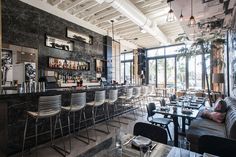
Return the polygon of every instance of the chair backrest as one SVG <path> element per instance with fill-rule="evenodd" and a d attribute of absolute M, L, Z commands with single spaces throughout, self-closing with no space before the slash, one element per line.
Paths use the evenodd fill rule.
<path fill-rule="evenodd" d="M 226 138 L 219 137 L 207 135 L 204 135 L 199 138 L 199 153 L 204 153 L 204 152 L 223 157 L 227 157 L 234 156 L 236 153 L 236 141 Z"/>
<path fill-rule="evenodd" d="M 77 107 L 81 109 L 81 108 L 85 107 L 86 103 L 86 92 L 82 92 L 84 93 L 72 93 L 71 96 L 71 106 L 70 104 L 71 108 L 73 107 Z"/>
<path fill-rule="evenodd" d="M 41 96 L 39 97 L 38 108 L 38 114 L 41 115 L 54 115 L 60 112 L 61 110 L 61 95 L 57 95 L 53 96 Z"/>
<path fill-rule="evenodd" d="M 138 98 L 141 94 L 141 87 L 134 87 L 133 90 L 133 98 Z"/>
<path fill-rule="evenodd" d="M 165 129 L 161 127 L 154 125 L 146 123 L 141 122 L 137 122 L 134 127 L 133 134 L 133 135 L 137 136 L 140 135 L 148 138 L 154 141 L 159 142 L 165 144 L 167 144 L 167 133 Z"/>
<path fill-rule="evenodd" d="M 165 99 L 161 99 L 160 102 L 161 107 L 162 106 L 166 106 L 166 104 Z"/>
<path fill-rule="evenodd" d="M 95 91 L 94 105 L 96 106 L 100 106 L 100 105 L 104 104 L 105 100 L 105 90 L 101 91 Z"/>
<path fill-rule="evenodd" d="M 133 96 L 133 88 L 128 88 L 126 91 L 126 99 L 131 99 Z"/>
<path fill-rule="evenodd" d="M 156 107 L 154 103 L 149 103 L 147 106 L 147 108 L 148 118 L 153 116 L 155 113 L 152 111 L 156 109 Z"/>
<path fill-rule="evenodd" d="M 109 103 L 113 103 L 117 101 L 118 97 L 118 90 L 116 89 L 111 89 L 113 90 L 109 90 L 109 101 L 108 99 Z"/>
<path fill-rule="evenodd" d="M 147 96 L 148 94 L 148 87 L 146 86 L 142 86 L 141 91 L 141 95 L 143 96 Z"/>
<path fill-rule="evenodd" d="M 171 101 L 175 101 L 176 99 L 176 95 L 174 94 L 170 96 L 169 99 Z"/>

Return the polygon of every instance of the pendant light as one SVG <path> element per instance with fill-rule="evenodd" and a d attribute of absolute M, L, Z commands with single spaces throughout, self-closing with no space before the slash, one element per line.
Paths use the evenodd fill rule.
<path fill-rule="evenodd" d="M 192 0 L 191 1 L 191 17 L 190 17 L 188 25 L 191 27 L 194 27 L 196 24 L 195 17 L 194 19 L 193 12 L 193 7 Z"/>
<path fill-rule="evenodd" d="M 182 11 L 181 9 L 181 13 L 179 21 L 182 22 L 183 20 L 183 16 Z"/>
<path fill-rule="evenodd" d="M 175 17 L 174 12 L 171 7 L 171 1 L 173 0 L 167 0 L 167 4 L 169 1 L 170 5 L 170 9 L 168 13 L 166 21 L 168 22 L 172 22 L 175 21 Z"/>

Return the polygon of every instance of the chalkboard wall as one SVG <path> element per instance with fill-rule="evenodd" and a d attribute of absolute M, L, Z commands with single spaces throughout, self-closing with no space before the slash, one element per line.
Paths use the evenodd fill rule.
<path fill-rule="evenodd" d="M 24 3 L 18 0 L 2 0 L 2 17 L 3 43 L 17 45 L 27 47 L 35 48 L 39 50 L 38 59 L 39 77 L 43 75 L 45 70 L 52 70 L 48 68 L 48 56 L 59 58 L 74 60 L 84 60 L 90 62 L 90 71 L 77 71 L 53 70 L 62 74 L 65 73 L 81 74 L 95 77 L 95 69 L 94 60 L 95 58 L 104 59 L 103 54 L 104 50 L 103 43 L 103 36 L 99 34 L 75 24 L 53 15 Z M 48 47 L 45 46 L 45 34 L 47 34 L 59 38 L 69 40 L 66 37 L 66 29 L 67 27 L 84 34 L 89 35 L 93 37 L 93 44 L 91 45 L 78 41 L 74 41 L 74 50 L 71 52 Z"/>

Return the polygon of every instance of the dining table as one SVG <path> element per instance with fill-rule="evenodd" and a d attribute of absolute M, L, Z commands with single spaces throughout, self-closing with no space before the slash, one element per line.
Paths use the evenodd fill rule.
<path fill-rule="evenodd" d="M 187 111 L 185 107 L 181 107 L 177 106 L 175 108 L 177 109 L 174 109 L 174 107 L 166 106 L 163 107 L 159 107 L 152 111 L 155 113 L 160 114 L 161 114 L 165 116 L 169 116 L 172 117 L 174 125 L 174 146 L 178 147 L 178 138 L 179 132 L 178 125 L 179 127 L 178 119 L 179 117 L 182 118 L 182 133 L 185 134 L 185 130 L 186 120 L 187 119 L 191 120 L 196 118 L 199 112 L 199 109 L 188 109 Z"/>
<path fill-rule="evenodd" d="M 141 155 L 141 151 L 136 148 L 133 147 L 132 142 L 132 140 L 137 136 L 134 136 L 130 134 L 126 134 L 121 136 L 121 146 L 119 147 L 117 147 L 116 142 L 117 142 L 115 137 L 112 137 L 108 139 L 109 142 L 108 147 L 103 146 L 101 150 L 92 156 L 95 157 L 140 157 Z M 177 147 L 172 146 L 157 142 L 153 141 L 152 141 L 149 152 L 149 156 L 145 155 L 148 157 L 202 157 L 202 154 L 197 153 L 192 151 Z"/>

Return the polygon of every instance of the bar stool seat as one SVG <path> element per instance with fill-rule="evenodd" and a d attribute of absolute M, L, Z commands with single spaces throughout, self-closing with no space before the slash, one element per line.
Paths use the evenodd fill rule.
<path fill-rule="evenodd" d="M 35 138 L 35 146 L 37 149 L 38 141 L 38 120 L 41 119 L 45 119 L 49 118 L 50 120 L 50 129 L 51 147 L 54 149 L 63 156 L 67 156 L 65 155 L 70 153 L 67 150 L 66 152 L 64 140 L 63 141 L 63 148 L 60 147 L 54 144 L 54 140 L 57 128 L 57 123 L 59 123 L 60 133 L 61 131 L 61 135 L 63 138 L 63 131 L 60 117 L 61 109 L 61 95 L 55 95 L 53 96 L 40 96 L 38 102 L 38 111 L 34 112 L 35 111 L 27 111 L 27 116 L 25 124 L 23 139 L 22 150 L 22 157 L 23 157 L 24 153 L 24 149 L 26 140 L 29 139 L 34 136 Z M 28 122 L 30 117 L 34 119 L 35 119 L 35 135 L 31 136 L 27 136 L 27 134 Z M 54 128 L 53 130 L 52 118 L 55 117 Z M 48 132 L 43 132 L 45 133 L 41 133 L 39 134 L 44 134 Z"/>
<path fill-rule="evenodd" d="M 82 106 L 77 106 L 73 105 L 75 106 L 62 106 L 62 109 L 67 111 L 74 112 L 78 111 L 84 108 L 85 106 L 86 105 Z"/>
<path fill-rule="evenodd" d="M 44 118 L 54 116 L 60 113 L 60 111 L 56 111 L 52 110 L 47 112 L 41 113 L 40 114 L 37 112 L 27 111 L 27 114 L 33 117 L 42 118 Z"/>

